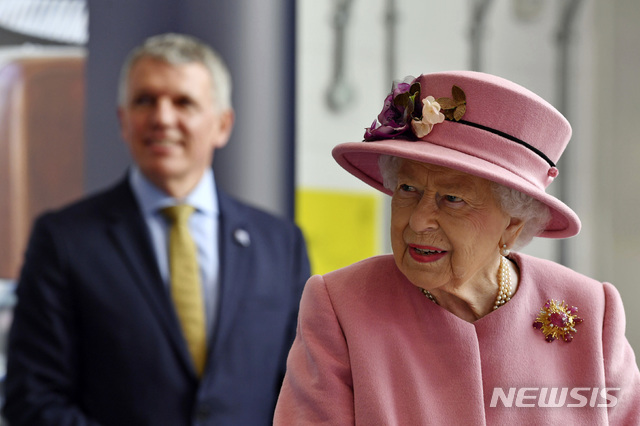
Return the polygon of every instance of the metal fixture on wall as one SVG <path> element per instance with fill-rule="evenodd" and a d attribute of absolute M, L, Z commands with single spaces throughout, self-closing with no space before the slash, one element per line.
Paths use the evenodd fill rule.
<path fill-rule="evenodd" d="M 354 98 L 354 90 L 347 77 L 346 54 L 346 35 L 347 27 L 350 17 L 353 0 L 336 0 L 333 21 L 334 36 L 333 69 L 332 78 L 326 93 L 326 100 L 330 109 L 337 112 L 343 110 Z M 397 79 L 396 70 L 397 57 L 396 53 L 397 33 L 397 22 L 398 14 L 396 0 L 386 0 L 384 14 L 385 36 L 385 88 L 388 83 Z"/>
<path fill-rule="evenodd" d="M 398 13 L 396 5 L 396 0 L 386 0 L 385 21 L 386 36 L 385 39 L 386 43 L 385 47 L 386 69 L 385 83 L 391 82 L 398 78 L 396 74 L 396 69 L 397 57 L 396 53 L 397 27 Z"/>
<path fill-rule="evenodd" d="M 542 13 L 544 6 L 545 0 L 513 0 L 512 6 L 515 17 L 519 20 L 523 22 L 531 22 L 540 17 Z"/>
<path fill-rule="evenodd" d="M 488 10 L 493 0 L 472 0 L 471 22 L 469 35 L 471 47 L 470 50 L 470 69 L 476 71 L 481 71 L 482 67 L 481 60 L 483 56 L 482 47 L 483 38 L 485 33 L 485 26 Z"/>
<path fill-rule="evenodd" d="M 569 104 L 570 96 L 570 74 L 571 52 L 574 30 L 579 7 L 583 0 L 565 0 L 561 12 L 556 35 L 557 49 L 557 92 L 558 94 L 557 105 L 558 110 L 571 122 L 571 113 Z M 570 159 L 572 155 L 572 145 L 569 144 L 560 161 L 562 170 L 565 178 L 559 180 L 559 198 L 567 201 L 571 200 L 572 191 L 570 189 L 570 177 L 573 176 Z M 567 240 L 559 240 L 559 263 L 566 265 L 569 263 L 569 248 Z"/>
<path fill-rule="evenodd" d="M 333 20 L 334 38 L 333 72 L 332 79 L 328 87 L 326 100 L 330 109 L 337 112 L 343 110 L 352 100 L 354 96 L 353 88 L 347 80 L 346 71 L 346 32 L 348 21 L 350 17 L 351 7 L 354 0 L 335 0 L 336 7 Z"/>

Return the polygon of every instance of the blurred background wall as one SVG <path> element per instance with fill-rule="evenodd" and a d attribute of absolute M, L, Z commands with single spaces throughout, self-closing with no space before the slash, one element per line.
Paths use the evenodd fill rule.
<path fill-rule="evenodd" d="M 0 129 L 5 136 L 9 128 L 18 138 L 2 136 L 0 143 L 0 235 L 0 259 L 9 259 L 0 274 L 9 284 L 15 277 L 31 219 L 45 209 L 56 207 L 87 192 L 96 191 L 124 175 L 130 159 L 120 139 L 116 114 L 116 90 L 119 68 L 128 50 L 148 35 L 168 31 L 188 32 L 211 43 L 224 55 L 234 76 L 237 123 L 230 145 L 215 155 L 216 176 L 224 188 L 243 199 L 285 217 L 295 215 L 307 238 L 315 272 L 325 272 L 373 254 L 388 252 L 388 200 L 339 168 L 330 157 L 330 148 L 343 141 L 358 141 L 379 111 L 393 79 L 446 69 L 475 69 L 500 75 L 528 87 L 556 105 L 571 121 L 575 132 L 551 190 L 578 213 L 584 225 L 580 236 L 566 241 L 537 240 L 525 251 L 558 261 L 595 278 L 614 282 L 627 306 L 628 338 L 640 354 L 640 313 L 634 308 L 640 299 L 634 268 L 640 264 L 640 231 L 635 210 L 640 206 L 640 166 L 638 85 L 640 25 L 640 2 L 634 0 L 450 0 L 441 2 L 418 0 L 209 0 L 45 0 L 40 4 L 80 6 L 84 37 L 36 34 L 17 27 L 11 7 L 34 8 L 37 0 L 0 1 L 0 79 L 4 79 Z M 77 73 L 82 88 L 57 94 L 48 89 L 37 98 L 52 105 L 53 125 L 76 123 L 82 128 L 77 144 L 69 148 L 69 138 L 54 137 L 53 130 L 38 149 L 22 142 L 27 130 L 46 125 L 6 118 L 24 111 L 24 103 L 10 104 L 25 87 L 15 82 L 15 59 L 33 55 L 81 59 L 83 65 Z M 55 15 L 51 9 L 40 18 L 51 23 Z M 65 110 L 71 118 L 54 119 Z M 71 29 L 71 20 L 58 26 Z M 52 153 L 42 162 L 42 152 Z M 82 108 L 74 112 L 70 102 Z"/>

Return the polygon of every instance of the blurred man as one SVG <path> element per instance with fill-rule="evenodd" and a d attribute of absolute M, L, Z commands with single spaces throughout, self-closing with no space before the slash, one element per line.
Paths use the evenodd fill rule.
<path fill-rule="evenodd" d="M 294 336 L 300 294 L 310 271 L 303 238 L 297 226 L 235 201 L 217 188 L 211 165 L 213 152 L 227 144 L 235 118 L 231 105 L 231 81 L 225 64 L 208 46 L 186 35 L 166 34 L 150 38 L 131 53 L 121 72 L 118 113 L 123 137 L 135 162 L 124 179 L 108 190 L 36 220 L 18 287 L 18 302 L 10 335 L 4 414 L 12 425 L 269 425 L 272 421 L 273 411 L 285 369 L 285 360 Z"/>

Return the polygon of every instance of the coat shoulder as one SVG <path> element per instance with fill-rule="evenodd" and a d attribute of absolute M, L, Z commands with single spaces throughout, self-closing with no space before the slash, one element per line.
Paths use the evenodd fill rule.
<path fill-rule="evenodd" d="M 579 285 L 589 287 L 602 288 L 603 283 L 588 276 L 550 260 L 535 257 L 523 254 L 517 254 L 515 258 L 523 276 L 534 278 L 538 282 L 546 282 L 555 283 L 558 285 Z"/>
<path fill-rule="evenodd" d="M 221 219 L 223 228 L 228 230 L 245 229 L 249 230 L 252 235 L 259 235 L 270 240 L 288 239 L 292 238 L 296 240 L 302 238 L 302 233 L 296 224 L 291 220 L 274 214 L 248 204 L 235 198 L 230 196 L 222 191 L 218 191 L 218 197 L 220 205 Z"/>
<path fill-rule="evenodd" d="M 365 278 L 382 274 L 391 274 L 400 273 L 396 266 L 392 255 L 381 255 L 368 258 L 328 273 L 324 275 L 325 279 L 329 281 L 349 279 L 356 277 L 360 277 Z"/>
<path fill-rule="evenodd" d="M 322 278 L 329 292 L 346 299 L 357 297 L 367 294 L 366 299 L 394 297 L 414 287 L 397 267 L 392 255 L 380 255 L 365 259 L 350 265 L 323 275 Z"/>
<path fill-rule="evenodd" d="M 231 215 L 239 215 L 242 217 L 249 218 L 264 223 L 270 224 L 274 226 L 279 226 L 290 227 L 294 224 L 291 220 L 281 217 L 262 209 L 249 204 L 234 197 L 220 190 L 218 192 L 218 196 L 221 207 L 222 214 Z"/>
<path fill-rule="evenodd" d="M 111 215 L 116 214 L 130 214 L 127 209 L 134 211 L 138 208 L 132 191 L 125 179 L 110 187 L 95 193 L 90 194 L 76 201 L 63 206 L 59 208 L 46 211 L 39 215 L 36 219 L 36 225 L 50 224 L 56 226 L 70 226 L 77 229 L 83 226 L 94 226 L 97 221 L 102 222 Z"/>
<path fill-rule="evenodd" d="M 567 303 L 594 303 L 602 307 L 605 300 L 605 288 L 607 284 L 552 261 L 517 253 L 514 257 L 520 269 L 521 280 L 533 284 L 532 292 L 537 293 L 540 297 L 548 299 L 565 299 Z"/>

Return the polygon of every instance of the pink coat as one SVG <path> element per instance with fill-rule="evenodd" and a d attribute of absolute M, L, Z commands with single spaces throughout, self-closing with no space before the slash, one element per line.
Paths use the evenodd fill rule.
<path fill-rule="evenodd" d="M 437 424 L 483 425 L 538 424 L 596 425 L 609 424 L 640 425 L 640 376 L 633 352 L 624 335 L 625 317 L 619 292 L 610 284 L 598 282 L 554 263 L 514 253 L 521 272 L 518 291 L 509 303 L 473 323 L 464 321 L 427 299 L 396 267 L 392 256 L 374 257 L 323 276 L 314 276 L 307 283 L 302 299 L 297 335 L 288 359 L 288 367 L 275 414 L 274 425 L 416 425 Z M 578 314 L 583 320 L 570 343 L 559 340 L 547 343 L 541 331 L 533 327 L 534 320 L 548 299 L 563 300 L 579 309 Z"/>

